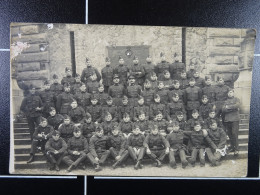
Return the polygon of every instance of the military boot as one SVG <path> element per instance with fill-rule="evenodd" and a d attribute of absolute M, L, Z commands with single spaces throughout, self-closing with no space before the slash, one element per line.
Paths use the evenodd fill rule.
<path fill-rule="evenodd" d="M 34 155 L 32 154 L 30 154 L 30 157 L 28 161 L 27 162 L 28 164 L 33 162 L 34 160 Z"/>

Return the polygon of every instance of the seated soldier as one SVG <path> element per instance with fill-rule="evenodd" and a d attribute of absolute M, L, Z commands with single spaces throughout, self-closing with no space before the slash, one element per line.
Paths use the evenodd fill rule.
<path fill-rule="evenodd" d="M 86 109 L 87 106 L 90 106 L 91 102 L 90 104 L 90 99 L 91 95 L 90 94 L 86 92 L 86 87 L 85 83 L 81 83 L 79 90 L 80 90 L 79 92 L 74 95 L 74 97 L 77 101 L 78 105 L 82 107 L 84 109 Z"/>
<path fill-rule="evenodd" d="M 157 120 L 156 117 L 157 112 L 160 111 L 162 113 L 163 119 L 166 119 L 166 109 L 165 105 L 161 103 L 161 100 L 159 95 L 157 93 L 154 98 L 154 102 L 156 102 L 150 106 L 150 120 L 154 120 L 155 121 Z"/>
<path fill-rule="evenodd" d="M 170 90 L 166 89 L 165 88 L 163 81 L 159 81 L 158 84 L 158 88 L 156 92 L 160 97 L 160 102 L 165 105 L 168 104 L 169 101 L 168 96 L 169 91 Z"/>
<path fill-rule="evenodd" d="M 150 121 L 146 120 L 146 116 L 144 112 L 142 111 L 140 111 L 138 117 L 138 121 L 134 123 L 139 126 L 141 133 L 145 135 L 148 134 L 149 134 L 150 131 L 148 125 L 149 127 L 149 122 Z"/>
<path fill-rule="evenodd" d="M 35 154 L 37 151 L 37 147 L 39 147 L 42 153 L 45 154 L 45 145 L 48 140 L 51 136 L 51 135 L 54 130 L 52 126 L 48 125 L 47 119 L 43 117 L 40 117 L 39 120 L 39 126 L 36 128 L 34 133 L 33 136 L 32 145 L 31 143 L 30 157 L 27 163 L 32 163 L 34 160 Z"/>
<path fill-rule="evenodd" d="M 187 78 L 187 74 L 185 70 L 184 69 L 181 73 L 181 77 L 179 81 L 180 85 L 180 89 L 184 90 L 185 89 L 189 87 L 189 82 Z"/>
<path fill-rule="evenodd" d="M 67 142 L 69 138 L 73 137 L 73 133 L 74 129 L 78 128 L 71 122 L 71 121 L 70 117 L 68 115 L 64 115 L 64 122 L 59 126 L 58 130 L 60 133 L 60 137 L 64 139 Z"/>
<path fill-rule="evenodd" d="M 77 72 L 75 75 L 75 82 L 72 86 L 72 92 L 74 95 L 81 92 L 80 89 L 82 83 L 81 80 L 80 76 Z"/>
<path fill-rule="evenodd" d="M 123 118 L 123 119 L 119 124 L 119 128 L 122 134 L 127 138 L 129 137 L 132 131 L 134 123 L 133 125 L 133 123 L 130 119 L 130 117 L 128 113 L 124 113 Z"/>
<path fill-rule="evenodd" d="M 58 129 L 60 125 L 64 122 L 64 117 L 60 114 L 56 114 L 56 109 L 54 107 L 50 107 L 49 113 L 50 115 L 47 119 L 49 125 L 50 125 L 56 130 Z"/>
<path fill-rule="evenodd" d="M 92 120 L 92 118 L 90 114 L 88 113 L 86 113 L 86 115 L 85 119 L 84 119 L 82 124 L 80 126 L 81 132 L 82 130 L 82 134 L 86 139 L 87 137 L 88 143 L 90 139 L 95 133 L 95 124 Z"/>
<path fill-rule="evenodd" d="M 104 116 L 104 120 L 101 124 L 101 126 L 104 132 L 105 137 L 106 136 L 110 135 L 114 125 L 118 125 L 118 123 L 114 121 L 113 122 L 113 118 L 110 112 L 106 112 L 102 115 Z"/>
<path fill-rule="evenodd" d="M 156 114 L 156 120 L 153 122 L 152 122 L 155 126 L 156 124 L 159 130 L 159 134 L 163 135 L 165 137 L 167 133 L 167 129 L 169 122 L 163 119 L 163 116 L 161 112 L 159 110 Z"/>
<path fill-rule="evenodd" d="M 165 137 L 159 134 L 158 127 L 155 125 L 150 125 L 150 134 L 147 135 L 144 141 L 144 147 L 146 148 L 146 152 L 147 156 L 156 162 L 156 166 L 159 167 L 163 166 L 162 165 L 161 161 L 163 161 L 165 157 L 169 152 L 169 144 Z"/>
<path fill-rule="evenodd" d="M 50 89 L 50 81 L 48 80 L 47 79 L 44 83 L 43 89 L 44 90 L 39 92 L 39 95 L 42 101 L 43 107 L 42 112 L 43 116 L 47 118 L 49 115 L 49 111 L 50 107 L 54 107 L 55 105 L 55 101 L 56 97 L 55 97 L 53 92 Z"/>
<path fill-rule="evenodd" d="M 169 156 L 170 166 L 175 169 L 177 166 L 175 158 L 176 155 L 179 155 L 182 164 L 182 168 L 185 168 L 188 164 L 188 160 L 187 162 L 185 151 L 186 151 L 186 147 L 183 142 L 184 142 L 185 134 L 184 136 L 183 129 L 180 129 L 179 123 L 178 121 L 174 121 L 168 126 L 167 131 L 168 129 L 169 133 L 166 138 L 166 139 L 169 143 L 170 147 Z"/>
<path fill-rule="evenodd" d="M 126 113 L 129 115 L 131 121 L 133 118 L 133 108 L 128 104 L 128 100 L 127 96 L 123 96 L 122 101 L 122 105 L 120 106 L 118 106 L 118 110 L 119 122 L 123 120 L 123 116 L 125 112 Z"/>
<path fill-rule="evenodd" d="M 72 72 L 71 68 L 67 67 L 65 69 L 66 76 L 62 78 L 61 83 L 63 85 L 66 83 L 70 84 L 68 85 L 73 85 L 75 83 L 75 79 L 76 78 L 72 77 Z"/>
<path fill-rule="evenodd" d="M 83 108 L 79 106 L 78 105 L 76 100 L 74 98 L 71 103 L 71 108 L 68 114 L 70 117 L 73 123 L 77 126 L 79 126 L 80 123 L 82 123 L 85 116 L 85 112 Z"/>
<path fill-rule="evenodd" d="M 117 125 L 114 125 L 111 135 L 108 137 L 108 141 L 109 149 L 111 156 L 115 159 L 115 163 L 112 165 L 113 169 L 114 169 L 124 161 L 127 159 L 128 155 L 128 151 L 126 148 L 126 138 L 121 134 L 119 134 L 119 129 Z"/>
<path fill-rule="evenodd" d="M 134 118 L 133 116 L 133 121 L 137 121 L 139 120 L 138 118 L 139 114 L 141 111 L 145 113 L 146 117 L 146 120 L 149 120 L 150 111 L 149 106 L 144 105 L 144 98 L 142 96 L 138 96 L 138 105 L 132 109 L 134 109 L 134 114 L 133 112 Z"/>
<path fill-rule="evenodd" d="M 99 83 L 97 80 L 97 76 L 96 73 L 92 73 L 91 77 L 90 75 L 91 81 L 89 82 L 87 82 L 86 87 L 87 88 L 86 91 L 91 94 L 98 93 Z"/>
<path fill-rule="evenodd" d="M 104 164 L 104 163 L 110 154 L 110 151 L 107 149 L 108 145 L 108 137 L 103 134 L 103 130 L 101 126 L 99 125 L 97 125 L 95 131 L 95 135 L 91 137 L 89 145 L 90 151 L 90 152 L 88 155 L 88 157 L 93 166 L 95 167 L 95 171 L 99 171 L 103 169 L 102 168 L 100 165 Z"/>
<path fill-rule="evenodd" d="M 108 96 L 106 100 L 106 105 L 103 105 L 102 108 L 102 119 L 103 123 L 105 120 L 105 116 L 106 112 L 109 112 L 110 113 L 112 117 L 112 121 L 114 122 L 118 122 L 118 113 L 117 106 L 113 105 L 113 98 L 112 100 L 111 96 Z"/>
<path fill-rule="evenodd" d="M 87 107 L 86 108 L 86 112 L 89 112 L 92 117 L 92 121 L 96 123 L 100 123 L 102 120 L 102 107 L 96 103 L 98 103 L 98 101 L 97 96 L 96 98 L 93 94 L 91 97 L 91 105 Z"/>
<path fill-rule="evenodd" d="M 157 91 L 158 85 L 157 76 L 155 72 L 151 72 L 150 75 L 150 79 L 151 83 L 150 81 L 151 85 L 151 89 Z"/>
<path fill-rule="evenodd" d="M 205 80 L 199 76 L 199 71 L 196 70 L 193 75 L 196 83 L 195 82 L 195 86 L 197 86 L 201 89 L 204 88 L 205 84 Z"/>
<path fill-rule="evenodd" d="M 176 114 L 177 116 L 177 120 L 176 120 L 179 124 L 179 128 L 184 131 L 188 129 L 186 127 L 187 123 L 186 120 L 185 120 L 182 112 L 180 111 L 179 110 Z M 189 137 L 186 135 L 184 135 L 183 141 L 184 145 L 188 146 L 189 141 Z"/>
<path fill-rule="evenodd" d="M 162 80 L 164 85 L 164 89 L 171 90 L 173 87 L 173 80 L 171 78 L 170 72 L 168 70 L 164 70 L 163 75 L 163 80 Z"/>
<path fill-rule="evenodd" d="M 177 93 L 179 97 L 179 101 L 184 102 L 185 96 L 184 89 L 183 91 L 180 87 L 180 82 L 178 80 L 174 80 L 173 83 L 173 90 L 169 91 L 168 94 L 169 102 L 171 102 L 173 94 Z"/>
<path fill-rule="evenodd" d="M 127 146 L 129 154 L 134 161 L 135 163 L 134 169 L 138 170 L 136 169 L 140 168 L 141 169 L 143 165 L 141 163 L 142 160 L 145 152 L 145 148 L 144 148 L 143 144 L 145 137 L 141 132 L 139 126 L 135 125 L 134 126 L 132 132 L 132 134 L 128 137 L 127 142 Z"/>
<path fill-rule="evenodd" d="M 103 84 L 99 84 L 98 91 L 99 92 L 95 94 L 97 97 L 100 105 L 106 105 L 106 101 L 109 95 L 108 94 L 104 92 L 104 85 Z"/>
<path fill-rule="evenodd" d="M 82 133 L 80 129 L 76 128 L 73 131 L 73 137 L 68 140 L 67 145 L 68 146 L 67 151 L 68 153 L 65 157 L 64 155 L 63 161 L 69 166 L 67 170 L 67 172 L 71 172 L 73 169 L 77 168 L 79 164 L 84 162 L 87 157 L 87 155 L 89 151 L 88 143 L 86 138 L 82 136 Z M 85 169 L 85 165 L 84 164 L 82 168 Z"/>
<path fill-rule="evenodd" d="M 179 111 L 180 111 L 185 114 L 184 115 L 184 116 L 186 120 L 186 112 L 185 108 L 183 104 L 183 102 L 179 101 L 179 95 L 176 93 L 175 92 L 172 96 L 172 102 L 168 104 L 166 109 L 167 119 L 169 122 L 173 122 L 172 121 L 177 119 L 176 113 Z"/>
<path fill-rule="evenodd" d="M 204 122 L 200 116 L 198 110 L 196 110 L 196 109 L 192 111 L 192 118 L 187 121 L 186 130 L 193 131 L 194 129 L 195 122 L 198 122 L 202 125 L 204 125 Z"/>
<path fill-rule="evenodd" d="M 145 80 L 144 85 L 144 89 L 141 93 L 141 95 L 142 95 L 144 99 L 144 103 L 146 106 L 150 106 L 154 101 L 154 98 L 155 90 L 151 89 L 151 82 L 147 79 L 148 80 Z"/>
<path fill-rule="evenodd" d="M 202 103 L 199 109 L 199 114 L 203 120 L 207 119 L 209 115 L 210 110 L 212 110 L 212 108 L 216 108 L 216 106 L 208 102 L 208 97 L 205 95 L 202 96 L 202 101 L 201 101 Z"/>
<path fill-rule="evenodd" d="M 64 156 L 67 149 L 67 145 L 65 141 L 61 138 L 60 137 L 60 132 L 56 130 L 55 129 L 52 133 L 52 138 L 49 139 L 46 144 L 45 147 L 46 156 L 48 160 L 50 163 L 50 170 L 54 170 L 58 171 L 60 170 L 59 166 Z"/>
<path fill-rule="evenodd" d="M 217 122 L 217 126 L 220 128 L 223 128 L 223 124 L 221 120 L 216 116 L 216 109 L 212 108 L 209 112 L 208 118 L 205 120 L 204 121 L 204 128 L 207 129 L 210 127 L 210 123 L 213 119 L 214 120 Z"/>

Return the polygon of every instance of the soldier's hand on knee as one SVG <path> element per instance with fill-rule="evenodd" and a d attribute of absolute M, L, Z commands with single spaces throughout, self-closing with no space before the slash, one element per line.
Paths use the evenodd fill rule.
<path fill-rule="evenodd" d="M 54 154 L 58 154 L 59 153 L 56 149 L 54 152 Z"/>
<path fill-rule="evenodd" d="M 170 153 L 169 152 L 169 148 L 166 148 L 165 153 L 166 154 Z"/>
<path fill-rule="evenodd" d="M 118 155 L 117 157 L 116 155 L 116 160 L 118 160 L 122 157 Z"/>
<path fill-rule="evenodd" d="M 147 148 L 146 152 L 148 153 L 146 154 L 151 154 L 151 152 L 149 148 Z"/>
<path fill-rule="evenodd" d="M 99 162 L 99 158 L 97 157 L 95 157 L 95 159 L 98 163 Z"/>

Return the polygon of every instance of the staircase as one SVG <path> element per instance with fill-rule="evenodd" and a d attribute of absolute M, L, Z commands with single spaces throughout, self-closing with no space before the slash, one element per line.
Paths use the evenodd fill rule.
<path fill-rule="evenodd" d="M 46 168 L 47 170 L 47 165 L 46 160 L 42 153 L 37 153 L 35 156 L 35 161 L 30 164 L 27 164 L 27 160 L 29 159 L 29 155 L 31 146 L 31 142 L 30 135 L 27 123 L 14 123 L 14 161 L 15 159 L 14 165 L 15 169 L 37 169 Z M 239 150 L 240 150 L 238 158 L 247 158 L 248 154 L 248 146 L 249 124 L 249 115 L 247 114 L 241 114 L 240 117 L 239 141 Z M 233 153 L 226 155 L 225 159 L 230 160 L 234 159 Z"/>

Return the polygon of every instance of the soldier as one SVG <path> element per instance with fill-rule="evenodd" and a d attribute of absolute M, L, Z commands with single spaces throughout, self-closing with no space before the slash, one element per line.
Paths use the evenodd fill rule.
<path fill-rule="evenodd" d="M 91 97 L 91 105 L 86 107 L 86 112 L 89 112 L 92 117 L 93 122 L 98 123 L 100 123 L 102 120 L 102 108 L 101 106 L 96 103 L 98 103 L 98 99 L 93 95 Z"/>
<path fill-rule="evenodd" d="M 194 78 L 191 78 L 189 82 L 189 87 L 185 89 L 184 102 L 186 105 L 187 114 L 187 118 L 189 119 L 191 118 L 192 110 L 197 109 L 199 109 L 200 105 L 201 95 L 202 97 L 202 92 L 200 88 L 196 86 L 195 87 L 195 82 Z"/>
<path fill-rule="evenodd" d="M 201 101 L 202 103 L 199 109 L 199 114 L 203 120 L 207 119 L 209 115 L 210 110 L 213 110 L 211 109 L 216 107 L 216 106 L 208 102 L 208 97 L 205 95 L 202 96 L 202 101 Z"/>
<path fill-rule="evenodd" d="M 149 122 L 150 121 L 146 120 L 146 117 L 145 112 L 141 111 L 138 113 L 138 121 L 134 123 L 138 126 L 139 126 L 141 133 L 145 135 L 149 133 L 150 132 L 149 129 Z"/>
<path fill-rule="evenodd" d="M 95 171 L 99 171 L 103 169 L 102 168 L 100 165 L 104 164 L 104 163 L 109 156 L 110 155 L 110 151 L 107 149 L 108 145 L 108 137 L 103 134 L 103 130 L 101 126 L 99 125 L 97 125 L 95 130 L 95 134 L 92 138 L 91 136 L 89 147 L 90 149 L 90 154 L 89 152 L 88 157 L 90 161 L 95 167 Z"/>
<path fill-rule="evenodd" d="M 183 113 L 185 121 L 186 119 L 186 113 L 183 103 L 179 101 L 179 96 L 176 92 L 175 94 L 173 94 L 172 98 L 172 102 L 167 104 L 166 110 L 167 120 L 171 123 L 172 121 L 177 119 L 176 113 L 179 111 L 181 111 Z"/>
<path fill-rule="evenodd" d="M 108 90 L 108 94 L 113 98 L 113 101 L 116 106 L 120 106 L 122 103 L 122 98 L 125 93 L 125 90 L 123 85 L 119 84 L 119 77 L 116 73 L 113 78 L 114 85 L 110 86 Z"/>
<path fill-rule="evenodd" d="M 86 89 L 87 87 L 86 91 L 91 94 L 93 94 L 98 93 L 98 89 L 100 84 L 99 83 L 97 80 L 97 76 L 94 72 L 90 77 L 91 79 L 86 85 Z"/>
<path fill-rule="evenodd" d="M 196 70 L 194 73 L 195 85 L 196 86 L 197 86 L 202 89 L 205 85 L 205 80 L 199 76 L 199 71 Z"/>
<path fill-rule="evenodd" d="M 85 119 L 84 119 L 82 124 L 81 124 L 80 128 L 82 132 L 82 134 L 86 139 L 87 137 L 88 143 L 90 139 L 95 133 L 95 125 L 93 121 L 92 122 L 92 118 L 90 114 L 91 113 L 86 113 L 86 115 Z"/>
<path fill-rule="evenodd" d="M 170 72 L 168 70 L 164 70 L 163 75 L 163 80 L 164 88 L 168 90 L 172 90 L 173 88 L 173 80 L 171 78 Z"/>
<path fill-rule="evenodd" d="M 115 163 L 112 165 L 113 169 L 114 169 L 124 161 L 127 159 L 127 158 L 129 154 L 127 149 L 126 151 L 126 139 L 123 135 L 119 134 L 119 130 L 117 126 L 118 125 L 115 125 L 112 130 L 112 134 L 108 137 L 108 143 L 109 149 L 111 156 L 115 159 Z"/>
<path fill-rule="evenodd" d="M 114 76 L 116 73 L 119 77 L 120 84 L 122 84 L 125 88 L 127 85 L 127 81 L 129 69 L 128 68 L 124 63 L 124 59 L 120 56 L 119 57 L 119 65 L 114 68 Z"/>
<path fill-rule="evenodd" d="M 162 165 L 161 161 L 163 161 L 165 157 L 169 152 L 169 144 L 165 137 L 158 133 L 158 127 L 155 125 L 151 125 L 150 128 L 151 129 L 149 134 L 146 137 L 144 141 L 144 147 L 146 148 L 146 152 L 147 156 L 156 162 L 156 166 L 159 167 L 163 166 Z"/>
<path fill-rule="evenodd" d="M 160 97 L 160 102 L 165 105 L 167 105 L 169 101 L 168 96 L 169 90 L 164 88 L 164 84 L 163 81 L 159 81 L 158 84 L 158 88 L 156 92 Z"/>
<path fill-rule="evenodd" d="M 81 82 L 85 83 L 87 87 L 87 84 L 92 81 L 91 77 L 94 73 L 95 74 L 97 78 L 96 80 L 99 82 L 101 80 L 101 76 L 97 69 L 96 68 L 92 66 L 92 63 L 90 59 L 88 58 L 86 58 L 86 65 L 87 67 L 83 69 L 81 76 Z"/>
<path fill-rule="evenodd" d="M 223 122 L 225 123 L 223 123 L 227 133 L 230 140 L 230 152 L 234 152 L 234 156 L 238 156 L 239 152 L 238 144 L 238 140 L 239 122 L 240 119 L 239 114 L 240 100 L 236 97 L 234 97 L 234 90 L 232 89 L 231 88 L 228 92 L 228 98 L 224 103 L 222 109 L 222 113 L 224 113 Z"/>
<path fill-rule="evenodd" d="M 165 55 L 162 51 L 160 54 L 161 60 L 161 62 L 156 65 L 155 68 L 155 73 L 157 74 L 159 82 L 160 81 L 164 80 L 163 79 L 163 74 L 164 70 L 168 70 L 169 71 L 170 64 L 166 61 Z"/>
<path fill-rule="evenodd" d="M 101 72 L 104 88 L 105 93 L 108 93 L 108 90 L 109 86 L 113 85 L 113 75 L 114 71 L 112 67 L 110 66 L 111 62 L 110 63 L 110 58 L 106 57 L 105 61 L 106 65 L 104 68 L 102 68 Z"/>
<path fill-rule="evenodd" d="M 48 124 L 52 126 L 56 131 L 59 127 L 64 121 L 64 117 L 60 114 L 56 114 L 56 111 L 54 107 L 50 107 L 49 112 L 50 116 L 47 118 Z"/>
<path fill-rule="evenodd" d="M 208 136 L 206 137 L 208 144 L 209 142 L 210 147 L 206 148 L 206 153 L 212 166 L 216 166 L 220 165 L 220 160 L 223 155 L 224 157 L 227 152 L 226 149 L 227 149 L 226 142 L 227 141 L 226 138 L 227 136 L 225 131 L 217 126 L 217 122 L 214 120 L 213 119 L 210 123 L 210 128 L 206 131 L 208 131 Z"/>
<path fill-rule="evenodd" d="M 166 138 L 170 146 L 169 157 L 169 162 L 171 167 L 175 169 L 177 168 L 177 166 L 175 158 L 176 155 L 179 155 L 182 164 L 182 168 L 184 168 L 188 165 L 188 161 L 187 161 L 185 152 L 186 150 L 186 145 L 185 147 L 184 142 L 185 136 L 183 130 L 185 129 L 180 129 L 179 122 L 177 121 L 172 122 L 174 123 L 169 124 L 168 128 L 166 129 L 170 132 L 169 133 Z"/>
<path fill-rule="evenodd" d="M 210 123 L 213 119 L 214 120 L 217 122 L 217 126 L 220 128 L 223 128 L 223 124 L 221 120 L 216 116 L 216 109 L 212 108 L 209 112 L 208 118 L 204 120 L 204 128 L 207 129 L 210 127 Z"/>
<path fill-rule="evenodd" d="M 70 109 L 70 105 L 73 99 L 73 95 L 70 92 L 70 88 L 71 90 L 69 83 L 65 83 L 64 85 L 64 89 L 65 91 L 57 97 L 57 105 L 56 103 L 57 111 L 58 113 L 64 115 L 64 114 L 68 114 Z"/>
<path fill-rule="evenodd" d="M 187 73 L 186 73 L 187 75 L 187 79 L 190 80 L 192 78 L 194 78 L 194 74 L 196 70 L 195 71 L 195 66 L 192 62 L 189 66 L 189 69 Z"/>
<path fill-rule="evenodd" d="M 216 107 L 217 117 L 221 116 L 222 114 L 222 108 L 224 103 L 228 98 L 228 91 L 231 89 L 226 85 L 224 83 L 224 79 L 221 77 L 217 77 L 217 86 L 215 88 L 216 100 L 215 105 L 216 103 Z M 222 120 L 223 120 L 223 116 L 222 116 Z"/>
<path fill-rule="evenodd" d="M 85 112 L 83 108 L 79 106 L 78 105 L 76 100 L 74 98 L 71 103 L 71 109 L 68 114 L 70 117 L 73 123 L 74 123 L 78 126 L 81 122 L 82 123 L 85 116 Z"/>
<path fill-rule="evenodd" d="M 116 106 L 114 105 L 113 104 L 113 100 L 111 96 L 108 96 L 107 100 L 106 98 L 106 102 L 107 104 L 103 106 L 102 107 L 102 121 L 105 121 L 105 117 L 104 116 L 106 112 L 109 112 L 110 113 L 112 117 L 112 121 L 114 122 L 118 122 L 118 110 Z"/>
<path fill-rule="evenodd" d="M 48 140 L 45 146 L 46 157 L 50 163 L 50 170 L 54 170 L 58 171 L 60 170 L 59 166 L 64 156 L 67 149 L 67 145 L 65 141 L 61 138 L 60 137 L 60 132 L 55 130 L 52 133 L 52 137 Z"/>
<path fill-rule="evenodd" d="M 134 126 L 132 132 L 132 134 L 128 137 L 127 142 L 127 146 L 129 154 L 134 161 L 135 163 L 134 169 L 138 170 L 136 169 L 140 168 L 141 169 L 143 165 L 142 166 L 141 162 L 145 153 L 145 149 L 143 145 L 143 144 L 145 137 L 141 132 L 139 126 L 135 125 Z"/>
<path fill-rule="evenodd" d="M 165 137 L 167 133 L 167 128 L 169 124 L 169 122 L 167 122 L 167 121 L 163 119 L 163 115 L 161 111 L 157 111 L 156 114 L 156 120 L 153 122 L 152 123 L 158 127 L 159 131 L 160 134 Z"/>
<path fill-rule="evenodd" d="M 182 78 L 179 79 L 180 85 L 180 89 L 184 90 L 185 89 L 189 87 L 189 80 L 187 78 L 187 74 L 185 70 L 184 69 L 181 73 L 180 77 Z"/>
<path fill-rule="evenodd" d="M 152 120 L 156 121 L 156 114 L 159 110 L 162 113 L 163 119 L 166 119 L 166 109 L 165 104 L 162 104 L 160 98 L 161 97 L 157 94 L 156 93 L 154 97 L 154 101 L 155 103 L 150 106 L 150 120 Z"/>
<path fill-rule="evenodd" d="M 134 123 L 130 120 L 130 115 L 128 113 L 124 113 L 123 115 L 123 119 L 119 124 L 119 128 L 122 134 L 127 138 L 129 137 L 132 131 Z"/>
<path fill-rule="evenodd" d="M 131 65 L 129 71 L 131 75 L 133 75 L 134 76 L 136 80 L 136 84 L 141 85 L 139 86 L 143 86 L 143 85 L 145 78 L 145 71 L 143 67 L 143 65 L 142 67 L 139 63 L 138 57 L 134 56 L 133 63 L 132 67 Z"/>
<path fill-rule="evenodd" d="M 141 111 L 145 113 L 146 119 L 147 120 L 149 120 L 150 114 L 150 110 L 149 106 L 144 105 L 144 100 L 143 96 L 139 96 L 138 99 L 137 103 L 139 104 L 135 107 L 134 108 L 134 116 L 133 121 L 137 121 L 139 120 L 138 117 L 139 116 Z"/>
<path fill-rule="evenodd" d="M 205 86 L 206 87 L 202 88 L 202 94 L 207 96 L 209 101 L 209 103 L 213 103 L 214 104 L 216 100 L 216 93 L 215 86 L 212 86 L 211 84 L 212 82 L 210 77 L 209 76 L 205 76 Z"/>
<path fill-rule="evenodd" d="M 97 98 L 99 102 L 100 105 L 106 105 L 106 101 L 109 95 L 108 94 L 104 92 L 104 88 L 105 89 L 103 84 L 99 84 L 98 91 L 99 92 L 93 95 L 97 96 Z"/>
<path fill-rule="evenodd" d="M 137 106 L 137 100 L 139 95 L 141 94 L 142 88 L 141 86 L 136 84 L 135 79 L 136 78 L 132 75 L 130 75 L 129 78 L 129 86 L 127 86 L 126 91 L 126 95 L 128 96 L 129 100 L 129 105 L 133 107 Z"/>
<path fill-rule="evenodd" d="M 68 140 L 67 145 L 68 146 L 67 150 L 68 154 L 63 158 L 64 163 L 68 165 L 68 167 L 67 172 L 71 172 L 73 169 L 77 168 L 79 164 L 84 162 L 87 157 L 87 155 L 89 152 L 89 148 L 88 143 L 86 138 L 82 136 L 82 133 L 80 129 L 76 128 L 73 131 L 73 137 Z M 85 165 L 84 164 L 82 168 L 85 169 Z"/>
<path fill-rule="evenodd" d="M 154 98 L 155 90 L 151 89 L 151 82 L 148 80 L 147 79 L 144 83 L 144 91 L 141 92 L 141 96 L 143 96 L 144 100 L 144 104 L 147 106 L 149 106 L 154 103 Z"/>
<path fill-rule="evenodd" d="M 70 117 L 68 115 L 64 115 L 64 122 L 59 126 L 58 130 L 60 133 L 60 137 L 63 138 L 66 142 L 70 139 L 69 138 L 73 137 L 73 133 L 74 129 L 75 129 L 79 128 L 75 126 L 71 121 Z"/>
<path fill-rule="evenodd" d="M 83 83 L 81 83 L 80 90 L 80 92 L 75 94 L 74 97 L 76 100 L 79 106 L 80 106 L 84 109 L 86 109 L 87 106 L 90 106 L 91 102 L 90 101 L 91 93 L 90 95 L 87 91 L 86 93 L 86 85 Z"/>
<path fill-rule="evenodd" d="M 198 122 L 202 125 L 204 125 L 203 119 L 200 117 L 199 112 L 198 110 L 194 109 L 192 112 L 192 118 L 187 121 L 186 130 L 191 131 L 195 130 L 194 129 L 194 125 L 195 127 L 196 122 Z"/>
<path fill-rule="evenodd" d="M 185 64 L 181 62 L 179 62 L 177 54 L 175 52 L 174 57 L 175 58 L 173 64 L 170 64 L 170 66 L 169 70 L 171 75 L 171 79 L 176 80 L 180 80 L 181 78 L 181 74 L 183 70 L 184 72 L 185 68 Z"/>
<path fill-rule="evenodd" d="M 110 112 L 106 111 L 104 113 L 103 111 L 103 116 L 104 118 L 102 123 L 101 126 L 104 132 L 104 135 L 111 135 L 111 131 L 112 131 L 115 125 L 118 125 L 118 123 L 114 121 L 113 120 L 112 114 Z"/>
<path fill-rule="evenodd" d="M 43 107 L 42 112 L 43 116 L 47 118 L 49 115 L 49 111 L 50 107 L 54 107 L 55 105 L 55 98 L 53 92 L 50 91 L 50 83 L 47 79 L 44 83 L 44 90 L 39 93 L 39 95 L 42 101 L 43 105 Z"/>
<path fill-rule="evenodd" d="M 69 83 L 72 87 L 73 86 L 75 82 L 75 79 L 76 78 L 72 77 L 72 73 L 71 68 L 67 67 L 65 69 L 66 77 L 63 77 L 61 81 L 61 84 L 64 85 L 65 83 Z"/>
<path fill-rule="evenodd" d="M 71 84 L 72 88 L 72 92 L 75 96 L 76 94 L 81 92 L 80 88 L 82 85 L 82 83 L 80 79 L 80 76 L 77 72 L 75 75 L 75 82 L 72 86 Z"/>
<path fill-rule="evenodd" d="M 40 117 L 39 120 L 40 121 L 39 126 L 38 126 L 33 134 L 33 138 L 31 146 L 30 155 L 30 157 L 27 163 L 30 163 L 34 161 L 35 154 L 37 150 L 37 147 L 40 147 L 41 152 L 45 155 L 45 145 L 48 140 L 51 136 L 51 135 L 54 130 L 52 126 L 48 125 L 47 119 L 43 117 Z"/>
<path fill-rule="evenodd" d="M 130 107 L 128 103 L 128 99 L 127 96 L 123 96 L 122 101 L 122 105 L 120 106 L 118 106 L 118 113 L 119 121 L 122 121 L 123 120 L 123 116 L 126 112 L 129 116 L 131 121 L 133 118 L 134 112 L 134 108 Z"/>
<path fill-rule="evenodd" d="M 63 91 L 64 90 L 63 85 L 59 84 L 58 81 L 58 77 L 55 73 L 53 76 L 53 84 L 51 84 L 50 89 L 50 91 L 52 91 L 54 95 L 55 99 L 55 103 L 56 105 L 56 100 L 59 94 L 61 94 Z"/>
<path fill-rule="evenodd" d="M 151 89 L 156 91 L 158 87 L 158 85 L 157 76 L 155 72 L 151 72 L 150 75 L 150 79 L 151 83 L 150 81 L 151 85 Z"/>
<path fill-rule="evenodd" d="M 169 101 L 173 100 L 172 99 L 173 94 L 177 93 L 179 97 L 179 101 L 183 103 L 185 98 L 184 96 L 185 96 L 184 90 L 180 89 L 180 82 L 178 80 L 174 80 L 173 83 L 173 90 L 169 91 L 168 94 Z"/>
<path fill-rule="evenodd" d="M 145 72 L 145 79 L 146 79 L 150 80 L 150 76 L 151 72 L 154 72 L 155 66 L 152 62 L 152 59 L 150 55 L 148 55 L 146 59 L 146 63 L 142 65 L 144 66 L 143 67 Z"/>
<path fill-rule="evenodd" d="M 38 125 L 39 123 L 39 118 L 41 115 L 42 108 L 43 106 L 41 98 L 35 94 L 35 86 L 34 88 L 31 84 L 29 87 L 29 95 L 23 99 L 22 103 L 21 104 L 20 110 L 25 113 L 27 120 L 29 128 L 31 139 L 32 139 L 34 131 L 35 131 L 35 125 Z"/>
<path fill-rule="evenodd" d="M 184 118 L 184 116 L 182 112 L 181 111 L 177 111 L 176 113 L 177 119 L 176 121 L 178 122 L 179 126 L 180 129 L 184 131 L 188 130 L 187 129 L 187 122 Z M 184 135 L 183 141 L 184 145 L 188 146 L 189 141 L 189 137 L 186 135 Z"/>

